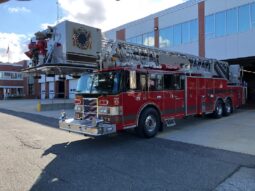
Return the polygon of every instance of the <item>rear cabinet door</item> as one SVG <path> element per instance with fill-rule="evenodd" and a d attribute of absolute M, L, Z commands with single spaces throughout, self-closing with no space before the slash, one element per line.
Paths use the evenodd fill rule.
<path fill-rule="evenodd" d="M 198 95 L 197 102 L 197 113 L 199 114 L 206 113 L 206 87 L 205 78 L 198 78 L 197 80 L 198 88 L 197 97 Z"/>
<path fill-rule="evenodd" d="M 205 79 L 206 89 L 206 112 L 212 112 L 214 109 L 215 94 L 214 89 L 214 80 L 212 79 Z"/>

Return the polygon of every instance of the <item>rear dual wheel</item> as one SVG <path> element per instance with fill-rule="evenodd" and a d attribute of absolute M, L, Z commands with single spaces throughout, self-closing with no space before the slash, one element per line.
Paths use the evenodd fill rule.
<path fill-rule="evenodd" d="M 232 103 L 230 99 L 227 99 L 224 105 L 223 110 L 223 116 L 229 116 L 233 111 Z"/>
<path fill-rule="evenodd" d="M 232 103 L 230 99 L 227 99 L 225 103 L 221 100 L 217 100 L 215 107 L 215 109 L 213 113 L 213 117 L 216 118 L 221 118 L 223 116 L 228 116 L 233 112 L 233 108 Z"/>
<path fill-rule="evenodd" d="M 215 107 L 215 109 L 213 113 L 213 117 L 217 119 L 222 117 L 223 113 L 223 102 L 221 100 L 217 100 Z"/>

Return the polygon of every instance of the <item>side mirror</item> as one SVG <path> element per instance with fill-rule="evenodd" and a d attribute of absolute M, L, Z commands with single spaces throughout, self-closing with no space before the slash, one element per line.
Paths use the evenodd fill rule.
<path fill-rule="evenodd" d="M 130 71 L 129 76 L 130 82 L 129 86 L 130 84 L 130 89 L 133 90 L 137 89 L 136 78 L 136 71 Z"/>

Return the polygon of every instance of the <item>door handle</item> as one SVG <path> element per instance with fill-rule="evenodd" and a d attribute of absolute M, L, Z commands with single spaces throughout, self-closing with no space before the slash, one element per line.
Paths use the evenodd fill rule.
<path fill-rule="evenodd" d="M 155 98 L 160 99 L 162 98 L 162 96 L 158 96 Z"/>

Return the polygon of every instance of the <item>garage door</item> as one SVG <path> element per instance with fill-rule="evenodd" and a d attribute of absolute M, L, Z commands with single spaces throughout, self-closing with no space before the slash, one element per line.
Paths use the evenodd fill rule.
<path fill-rule="evenodd" d="M 75 93 L 78 80 L 71 79 L 73 80 L 69 80 L 69 97 L 70 99 L 74 99 L 75 97 Z"/>
<path fill-rule="evenodd" d="M 49 82 L 49 98 L 52 99 L 55 97 L 54 83 L 55 82 Z"/>
<path fill-rule="evenodd" d="M 45 83 L 41 83 L 41 99 L 45 99 L 46 94 Z"/>

